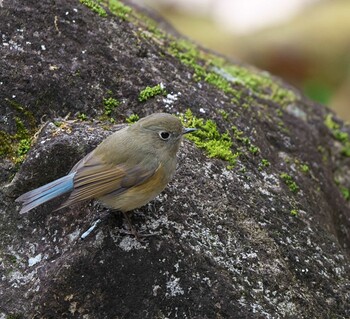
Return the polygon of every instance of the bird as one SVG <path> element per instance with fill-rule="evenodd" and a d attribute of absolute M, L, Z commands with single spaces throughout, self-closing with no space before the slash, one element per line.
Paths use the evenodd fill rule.
<path fill-rule="evenodd" d="M 121 211 L 125 217 L 127 213 L 148 203 L 161 193 L 174 175 L 176 168 L 178 151 L 184 134 L 194 132 L 197 128 L 184 128 L 181 122 L 176 116 L 166 113 L 154 113 L 139 120 L 133 124 L 111 134 L 92 151 L 75 164 L 67 175 L 17 197 L 16 202 L 23 204 L 19 213 L 24 214 L 42 204 L 66 193 L 70 193 L 68 199 L 59 206 L 56 210 L 84 201 L 94 199 L 98 200 L 109 209 Z"/>

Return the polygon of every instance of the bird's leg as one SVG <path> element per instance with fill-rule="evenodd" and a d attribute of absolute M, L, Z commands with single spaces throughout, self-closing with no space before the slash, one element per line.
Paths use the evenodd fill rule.
<path fill-rule="evenodd" d="M 99 217 L 93 221 L 92 225 L 80 236 L 80 239 L 84 240 L 87 237 L 97 228 L 100 223 L 106 220 L 109 216 L 109 215 L 110 214 L 106 213 L 104 214 L 103 214 Z"/>
<path fill-rule="evenodd" d="M 100 224 L 102 220 L 99 218 L 95 220 L 90 228 L 83 233 L 80 237 L 83 241 L 87 236 L 89 236 L 92 231 Z"/>
<path fill-rule="evenodd" d="M 141 238 L 140 237 L 138 233 L 134 227 L 130 218 L 128 214 L 123 212 L 123 214 L 128 224 L 130 232 L 136 239 L 136 240 L 140 241 Z"/>

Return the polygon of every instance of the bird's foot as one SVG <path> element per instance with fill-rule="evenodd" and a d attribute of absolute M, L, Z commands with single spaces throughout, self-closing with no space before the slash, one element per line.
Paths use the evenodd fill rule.
<path fill-rule="evenodd" d="M 80 239 L 83 240 L 87 237 L 103 222 L 109 217 L 109 215 L 108 213 L 106 214 L 107 213 L 103 214 L 99 217 L 93 221 L 92 225 L 80 236 Z"/>

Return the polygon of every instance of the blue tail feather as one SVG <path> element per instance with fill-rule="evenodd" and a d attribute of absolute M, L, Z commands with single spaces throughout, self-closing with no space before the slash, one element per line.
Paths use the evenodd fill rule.
<path fill-rule="evenodd" d="M 21 202 L 23 205 L 20 214 L 25 213 L 38 206 L 48 201 L 65 193 L 72 191 L 74 187 L 74 183 L 73 179 L 74 179 L 75 172 L 54 181 L 38 188 L 28 192 L 22 195 L 16 199 L 17 202 Z"/>

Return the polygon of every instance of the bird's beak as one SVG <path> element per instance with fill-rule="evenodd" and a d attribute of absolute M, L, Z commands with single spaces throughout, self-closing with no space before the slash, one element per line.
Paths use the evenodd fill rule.
<path fill-rule="evenodd" d="M 183 134 L 187 134 L 193 132 L 197 130 L 196 128 L 183 128 L 182 134 L 185 135 Z"/>

